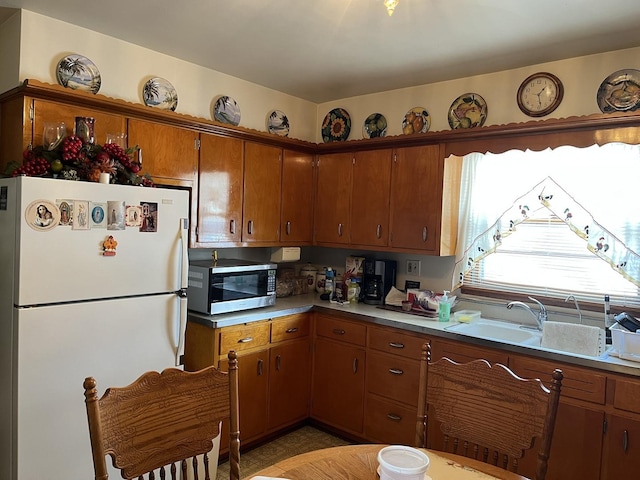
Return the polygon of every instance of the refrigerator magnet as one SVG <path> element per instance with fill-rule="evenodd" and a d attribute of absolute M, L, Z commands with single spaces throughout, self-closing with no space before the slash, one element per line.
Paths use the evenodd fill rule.
<path fill-rule="evenodd" d="M 115 256 L 116 254 L 116 250 L 118 242 L 116 241 L 112 235 L 109 235 L 103 242 L 103 256 Z"/>
<path fill-rule="evenodd" d="M 73 200 L 59 199 L 56 202 L 56 203 L 60 211 L 60 218 L 59 225 L 64 226 L 71 226 L 72 222 Z"/>
<path fill-rule="evenodd" d="M 140 227 L 142 224 L 142 207 L 138 205 L 127 205 L 126 208 L 125 225 L 128 227 Z"/>
<path fill-rule="evenodd" d="M 47 200 L 36 200 L 28 205 L 25 211 L 25 220 L 30 227 L 38 231 L 45 231 L 50 230 L 56 227 L 60 220 L 60 211 L 55 204 Z"/>
<path fill-rule="evenodd" d="M 107 230 L 125 230 L 125 201 L 108 201 L 107 212 Z"/>
<path fill-rule="evenodd" d="M 158 204 L 155 202 L 141 202 L 142 212 L 142 222 L 140 228 L 140 232 L 157 232 L 158 210 Z"/>
<path fill-rule="evenodd" d="M 81 201 L 75 200 L 74 203 L 72 229 L 75 230 L 89 230 L 89 201 Z"/>
<path fill-rule="evenodd" d="M 106 219 L 107 203 L 103 202 L 91 202 L 90 207 L 91 214 L 90 215 L 90 229 L 99 228 L 106 229 Z"/>

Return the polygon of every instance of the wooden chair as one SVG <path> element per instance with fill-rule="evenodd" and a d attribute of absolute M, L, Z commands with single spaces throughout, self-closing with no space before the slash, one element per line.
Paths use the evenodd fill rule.
<path fill-rule="evenodd" d="M 196 372 L 187 372 L 174 368 L 169 368 L 160 373 L 154 371 L 145 373 L 129 386 L 118 388 L 108 388 L 102 397 L 98 398 L 95 378 L 89 377 L 84 380 L 85 397 L 94 467 L 96 480 L 108 480 L 108 474 L 105 455 L 111 456 L 113 465 L 125 479 L 141 478 L 147 473 L 149 480 L 159 477 L 172 479 L 203 478 L 197 471 L 203 472 L 205 480 L 215 480 L 215 474 L 211 479 L 209 472 L 209 455 L 214 445 L 214 438 L 218 436 L 222 420 L 229 418 L 230 466 L 230 479 L 239 480 L 239 431 L 237 355 L 232 351 L 228 354 L 229 372 L 225 374 L 212 366 Z M 210 461 L 217 465 L 217 456 Z"/>
<path fill-rule="evenodd" d="M 416 444 L 420 447 L 427 447 L 427 431 L 439 424 L 444 437 L 444 451 L 475 458 L 513 472 L 518 471 L 518 460 L 524 456 L 526 450 L 537 448 L 535 480 L 545 480 L 563 375 L 559 368 L 553 371 L 550 389 L 546 388 L 539 379 L 522 379 L 502 364 L 491 364 L 482 358 L 462 365 L 445 357 L 431 364 L 430 344 L 425 344 L 422 352 L 419 390 L 418 419 L 416 431 Z"/>

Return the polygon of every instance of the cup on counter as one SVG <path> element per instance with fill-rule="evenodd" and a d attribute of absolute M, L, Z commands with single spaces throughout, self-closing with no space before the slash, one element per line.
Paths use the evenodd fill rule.
<path fill-rule="evenodd" d="M 402 300 L 402 311 L 408 312 L 412 310 L 412 302 L 408 300 L 404 300 L 403 302 Z"/>

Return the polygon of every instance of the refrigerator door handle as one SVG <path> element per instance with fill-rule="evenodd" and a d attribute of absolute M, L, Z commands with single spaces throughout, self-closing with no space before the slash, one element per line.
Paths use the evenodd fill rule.
<path fill-rule="evenodd" d="M 179 298 L 179 336 L 175 359 L 175 365 L 179 366 L 183 364 L 183 359 L 185 348 L 185 335 L 187 320 L 187 299 L 188 277 L 188 269 L 189 265 L 188 258 L 188 239 L 189 223 L 188 218 L 180 218 L 181 252 L 181 268 L 180 289 L 178 293 Z"/>

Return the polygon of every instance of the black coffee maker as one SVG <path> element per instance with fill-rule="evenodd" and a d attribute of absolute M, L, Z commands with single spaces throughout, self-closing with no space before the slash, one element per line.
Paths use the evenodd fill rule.
<path fill-rule="evenodd" d="M 361 294 L 362 301 L 367 304 L 378 305 L 384 304 L 384 300 L 391 288 L 396 283 L 397 262 L 394 260 L 378 260 L 371 258 L 365 258 L 363 270 L 363 284 Z"/>

